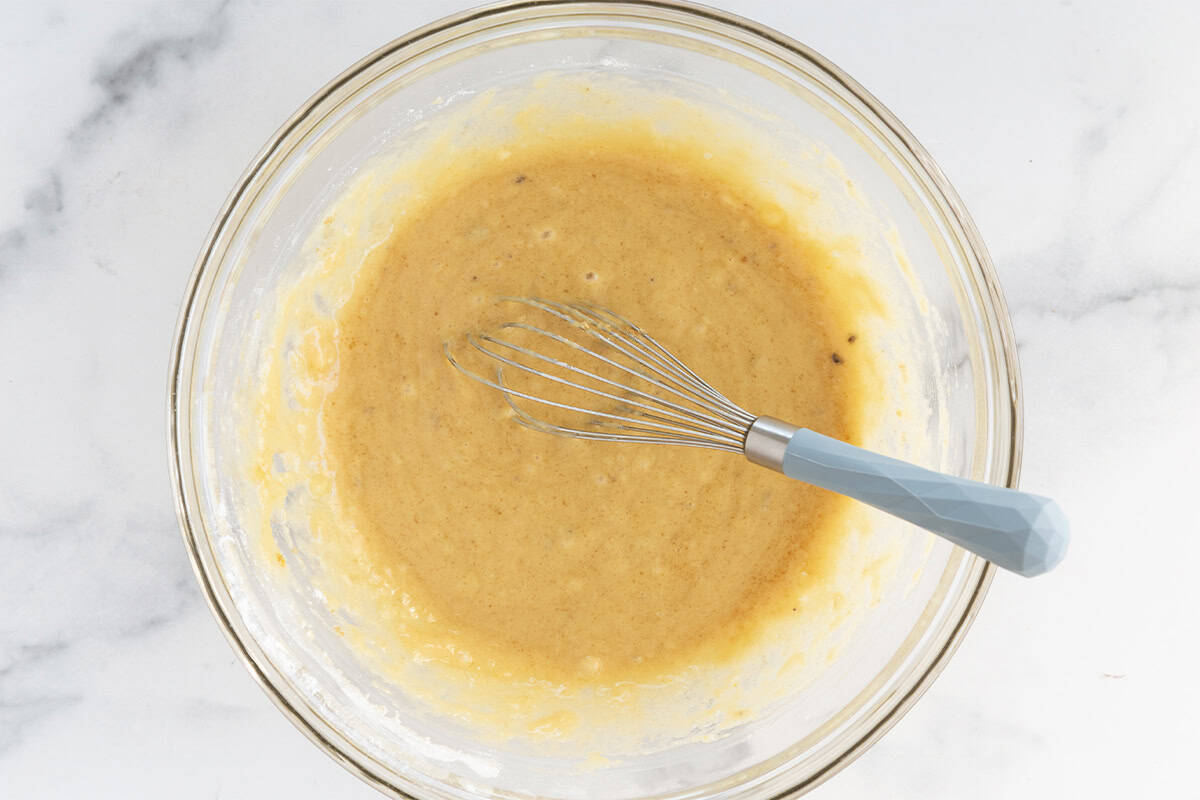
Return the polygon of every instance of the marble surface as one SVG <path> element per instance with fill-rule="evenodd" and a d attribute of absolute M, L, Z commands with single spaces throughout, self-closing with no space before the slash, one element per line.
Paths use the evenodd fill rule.
<path fill-rule="evenodd" d="M 956 183 L 990 246 L 1013 312 L 1025 379 L 1027 426 L 1024 484 L 1056 496 L 1074 519 L 1074 549 L 1059 571 L 1033 582 L 1001 574 L 963 648 L 917 707 L 866 756 L 811 795 L 818 798 L 1057 797 L 1181 796 L 1189 793 L 1200 707 L 1196 564 L 1200 562 L 1200 514 L 1194 497 L 1200 436 L 1200 65 L 1195 48 L 1200 6 L 1182 2 L 808 3 L 727 0 L 727 5 L 801 39 L 846 68 L 905 120 Z M 167 473 L 164 398 L 169 344 L 185 281 L 209 225 L 235 179 L 276 126 L 327 79 L 384 41 L 462 6 L 460 2 L 176 2 L 112 0 L 102 3 L 6 3 L 0 30 L 0 185 L 0 517 L 0 798 L 375 797 L 374 793 L 316 750 L 278 713 L 231 654 L 199 594 L 176 527 Z"/>

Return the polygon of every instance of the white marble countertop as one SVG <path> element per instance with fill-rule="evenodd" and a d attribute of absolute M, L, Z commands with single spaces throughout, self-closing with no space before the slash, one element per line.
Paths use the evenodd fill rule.
<path fill-rule="evenodd" d="M 792 34 L 848 70 L 903 119 L 939 161 L 972 211 L 993 254 L 1012 309 L 1025 379 L 1027 423 L 1024 482 L 1058 498 L 1074 519 L 1074 549 L 1059 571 L 1033 582 L 1001 574 L 962 649 L 918 706 L 866 756 L 811 795 L 818 798 L 956 798 L 1182 796 L 1191 793 L 1200 712 L 1198 620 L 1200 380 L 1200 5 L 1180 2 L 806 3 L 725 0 L 728 7 Z M 178 534 L 167 474 L 164 407 L 167 356 L 184 284 L 212 219 L 238 175 L 279 123 L 329 78 L 383 42 L 462 6 L 462 0 L 171 3 L 160 0 L 7 4 L 0 27 L 0 185 L 0 537 L 0 798 L 368 798 L 377 796 L 303 739 L 255 686 L 218 631 L 199 593 Z"/>

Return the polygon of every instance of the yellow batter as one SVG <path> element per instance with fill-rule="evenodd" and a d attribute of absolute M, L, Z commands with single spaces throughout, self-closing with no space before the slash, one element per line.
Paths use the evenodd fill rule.
<path fill-rule="evenodd" d="M 346 303 L 337 311 L 337 378 L 320 414 L 325 456 L 346 527 L 342 533 L 411 650 L 454 655 L 459 665 L 507 679 L 616 684 L 737 657 L 773 619 L 798 612 L 796 598 L 821 577 L 845 524 L 848 501 L 751 465 L 738 456 L 681 448 L 593 443 L 558 438 L 516 426 L 502 398 L 459 375 L 445 360 L 441 344 L 514 313 L 494 301 L 504 294 L 596 302 L 638 322 L 737 403 L 854 442 L 864 428 L 871 346 L 859 325 L 863 293 L 850 290 L 828 247 L 800 233 L 797 224 L 727 164 L 718 168 L 699 150 L 673 147 L 646 128 L 597 128 L 596 133 L 529 145 L 465 167 L 417 204 L 377 212 L 393 215 L 392 234 L 365 259 Z"/>

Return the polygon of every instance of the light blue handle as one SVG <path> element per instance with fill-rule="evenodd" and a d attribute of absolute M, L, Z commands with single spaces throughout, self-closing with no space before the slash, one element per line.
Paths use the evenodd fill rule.
<path fill-rule="evenodd" d="M 1064 558 L 1069 538 L 1069 523 L 1057 504 L 1048 498 L 946 475 L 865 450 L 807 429 L 798 429 L 788 442 L 781 467 L 787 476 L 854 498 L 938 534 L 1004 568 L 1028 577 L 1048 572 Z"/>

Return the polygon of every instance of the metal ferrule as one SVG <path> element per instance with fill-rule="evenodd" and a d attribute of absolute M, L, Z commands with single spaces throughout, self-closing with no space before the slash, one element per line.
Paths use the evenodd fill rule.
<path fill-rule="evenodd" d="M 783 459 L 788 443 L 799 428 L 781 420 L 768 416 L 759 416 L 750 427 L 744 443 L 744 452 L 747 459 L 753 463 L 781 472 L 783 471 Z"/>

